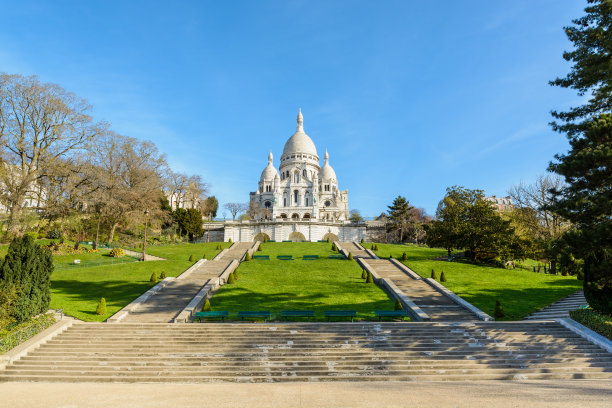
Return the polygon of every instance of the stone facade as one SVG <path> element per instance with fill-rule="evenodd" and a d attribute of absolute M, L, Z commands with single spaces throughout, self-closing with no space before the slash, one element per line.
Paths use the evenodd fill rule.
<path fill-rule="evenodd" d="M 241 241 L 272 240 L 279 242 L 282 241 L 317 241 L 329 239 L 332 241 L 336 240 L 343 241 L 359 241 L 366 236 L 366 225 L 354 225 L 349 222 L 336 222 L 309 220 L 296 221 L 290 220 L 284 220 L 268 221 L 262 220 L 260 221 L 248 221 L 226 222 L 224 232 L 224 241 L 228 241 L 230 238 L 235 242 Z"/>

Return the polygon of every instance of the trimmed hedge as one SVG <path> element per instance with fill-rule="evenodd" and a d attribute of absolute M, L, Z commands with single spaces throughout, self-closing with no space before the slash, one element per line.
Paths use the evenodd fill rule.
<path fill-rule="evenodd" d="M 607 316 L 599 314 L 591 309 L 577 309 L 579 310 L 570 311 L 569 314 L 572 319 L 611 340 L 612 340 L 612 316 Z"/>
<path fill-rule="evenodd" d="M 2 354 L 31 338 L 52 325 L 56 322 L 55 318 L 53 314 L 44 314 L 39 317 L 27 320 L 6 330 L 0 330 L 0 354 Z"/>

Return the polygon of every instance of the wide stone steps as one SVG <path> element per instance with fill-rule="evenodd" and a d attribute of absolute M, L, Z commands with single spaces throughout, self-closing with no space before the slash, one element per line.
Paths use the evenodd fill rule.
<path fill-rule="evenodd" d="M 593 379 L 612 379 L 612 355 L 555 322 L 397 323 L 379 323 L 294 323 L 258 324 L 248 323 L 166 324 L 124 324 L 76 323 L 67 330 L 0 371 L 0 381 L 129 382 L 205 382 L 220 381 L 253 382 L 311 381 L 406 381 L 423 380 L 442 381 L 465 380 L 560 379 L 588 378 Z"/>
<path fill-rule="evenodd" d="M 533 313 L 525 318 L 525 320 L 541 320 L 563 318 L 568 318 L 570 311 L 578 309 L 587 305 L 587 302 L 584 296 L 583 289 L 573 294 Z"/>

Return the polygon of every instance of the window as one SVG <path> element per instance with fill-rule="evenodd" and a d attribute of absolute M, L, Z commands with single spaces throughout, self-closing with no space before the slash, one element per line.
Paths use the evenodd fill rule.
<path fill-rule="evenodd" d="M 297 183 L 301 182 L 300 181 L 300 177 L 298 172 L 297 171 L 294 175 L 294 181 Z"/>
<path fill-rule="evenodd" d="M 266 208 L 270 208 L 271 206 L 271 202 L 269 201 L 265 201 L 264 205 Z"/>
<path fill-rule="evenodd" d="M 325 185 L 324 187 L 324 191 L 330 191 L 330 185 Z"/>
<path fill-rule="evenodd" d="M 283 206 L 286 207 L 287 205 L 287 199 L 285 196 L 283 199 Z"/>
<path fill-rule="evenodd" d="M 330 207 L 331 206 L 331 202 L 328 200 L 329 201 L 325 201 L 325 205 L 326 207 Z"/>
<path fill-rule="evenodd" d="M 298 191 L 296 190 L 294 190 L 294 203 L 297 207 L 298 203 Z"/>
<path fill-rule="evenodd" d="M 307 177 L 307 172 L 304 168 L 303 173 L 303 177 Z"/>
<path fill-rule="evenodd" d="M 309 201 L 308 196 L 305 196 L 305 206 L 308 206 L 309 205 Z"/>

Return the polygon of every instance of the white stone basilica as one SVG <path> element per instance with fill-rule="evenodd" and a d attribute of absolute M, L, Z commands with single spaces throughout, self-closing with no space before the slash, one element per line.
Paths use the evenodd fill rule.
<path fill-rule="evenodd" d="M 365 227 L 349 223 L 348 190 L 339 191 L 338 182 L 335 172 L 329 163 L 329 154 L 325 151 L 323 167 L 319 166 L 320 160 L 313 140 L 304 132 L 301 109 L 297 118 L 297 130 L 287 141 L 284 147 L 278 170 L 274 165 L 272 152 L 268 156 L 268 164 L 261 174 L 257 191 L 250 193 L 250 207 L 256 215 L 253 221 L 226 222 L 224 237 L 226 241 L 230 238 L 234 241 L 249 241 L 264 238 L 277 241 L 315 241 L 328 239 L 357 240 L 365 237 Z"/>

